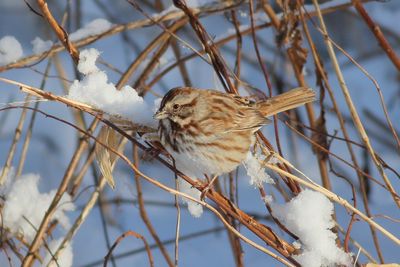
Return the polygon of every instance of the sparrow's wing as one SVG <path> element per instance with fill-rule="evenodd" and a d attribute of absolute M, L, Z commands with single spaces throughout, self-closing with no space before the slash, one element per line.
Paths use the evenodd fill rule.
<path fill-rule="evenodd" d="M 257 110 L 255 102 L 246 97 L 242 97 L 235 95 L 230 95 L 224 94 L 219 98 L 221 103 L 214 99 L 208 115 L 201 122 L 200 126 L 203 131 L 218 136 L 240 131 L 250 131 L 254 132 L 261 128 L 264 125 L 270 123 L 270 120 L 265 117 Z"/>

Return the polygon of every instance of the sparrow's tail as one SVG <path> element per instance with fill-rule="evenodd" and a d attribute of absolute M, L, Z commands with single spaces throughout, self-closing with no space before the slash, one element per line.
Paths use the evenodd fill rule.
<path fill-rule="evenodd" d="M 300 87 L 291 90 L 282 94 L 278 95 L 258 103 L 258 108 L 262 114 L 266 117 L 271 116 L 284 111 L 292 109 L 305 104 L 313 101 L 316 99 L 315 92 L 310 88 Z"/>

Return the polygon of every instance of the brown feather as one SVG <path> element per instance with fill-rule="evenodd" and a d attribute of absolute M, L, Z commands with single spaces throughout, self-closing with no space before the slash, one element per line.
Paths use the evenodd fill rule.
<path fill-rule="evenodd" d="M 279 95 L 273 97 L 267 100 L 258 102 L 257 107 L 262 114 L 262 115 L 266 117 L 271 116 L 284 111 L 292 109 L 310 102 L 315 101 L 315 93 L 312 89 L 303 87 L 298 87 L 300 88 L 293 89 L 289 91 Z"/>

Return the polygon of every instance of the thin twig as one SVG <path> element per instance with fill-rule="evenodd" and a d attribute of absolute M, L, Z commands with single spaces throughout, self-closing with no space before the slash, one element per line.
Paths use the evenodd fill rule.
<path fill-rule="evenodd" d="M 176 210 L 177 210 L 176 227 L 175 232 L 176 230 L 175 239 L 175 267 L 178 267 L 179 253 L 179 245 L 180 231 L 181 217 L 181 213 L 178 196 L 176 195 L 175 194 L 174 198 Z M 179 179 L 176 173 L 175 174 L 175 186 L 177 191 L 180 191 L 179 186 Z M 173 158 L 173 164 L 174 168 L 176 168 L 175 161 Z"/>
<path fill-rule="evenodd" d="M 373 161 L 385 183 L 396 205 L 400 208 L 400 199 L 386 174 L 384 168 L 381 163 L 376 156 L 375 152 L 359 116 L 350 95 L 349 90 L 344 79 L 344 77 L 340 68 L 338 62 L 336 55 L 334 51 L 332 43 L 327 32 L 326 26 L 319 7 L 317 0 L 313 0 L 313 3 L 317 11 L 318 17 L 328 50 L 330 58 L 334 67 L 336 75 L 338 79 L 341 88 L 355 125 L 360 136 L 367 148 Z"/>
<path fill-rule="evenodd" d="M 355 8 L 366 23 L 382 48 L 398 71 L 400 71 L 400 59 L 397 55 L 395 51 L 389 43 L 385 37 L 379 26 L 375 23 L 363 6 L 362 2 L 359 0 L 352 0 L 352 2 Z"/>
<path fill-rule="evenodd" d="M 111 248 L 108 252 L 104 259 L 104 267 L 107 267 L 108 260 L 111 255 L 113 251 L 116 247 L 122 240 L 128 236 L 132 236 L 143 241 L 148 257 L 150 266 L 153 267 L 154 265 L 154 260 L 149 246 L 145 238 L 141 235 L 131 230 L 129 230 L 118 237 L 114 243 Z"/>
<path fill-rule="evenodd" d="M 139 175 L 135 173 L 135 181 L 137 196 L 138 203 L 140 216 L 142 220 L 146 226 L 152 237 L 156 243 L 162 254 L 166 262 L 169 267 L 173 267 L 174 265 L 173 261 L 171 259 L 169 254 L 165 247 L 162 243 L 160 238 L 159 237 L 155 228 L 151 222 L 149 218 L 148 214 L 145 208 L 142 189 L 140 176 Z M 139 161 L 138 150 L 138 146 L 134 145 L 133 147 L 134 159 L 134 163 L 138 168 Z"/>
<path fill-rule="evenodd" d="M 304 15 L 302 11 L 300 11 L 300 15 L 302 20 L 303 27 L 308 41 L 311 48 L 312 53 L 317 70 L 321 78 L 330 97 L 332 103 L 342 131 L 344 138 L 346 141 L 346 146 L 348 150 L 356 172 L 359 183 L 363 203 L 365 211 L 368 217 L 370 217 L 371 213 L 369 205 L 364 181 L 365 177 L 360 170 L 359 164 L 350 141 L 349 140 L 349 134 L 345 125 L 344 119 L 341 112 L 337 102 L 334 96 L 333 91 L 328 81 L 328 78 L 321 61 L 317 53 L 316 47 L 313 42 L 310 34 L 308 28 L 307 24 L 305 21 Z M 379 255 L 380 247 L 376 231 L 373 227 L 369 226 L 374 243 Z"/>

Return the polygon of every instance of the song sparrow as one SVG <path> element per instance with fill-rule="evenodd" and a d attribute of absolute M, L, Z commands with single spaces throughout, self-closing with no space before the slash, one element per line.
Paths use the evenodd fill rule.
<path fill-rule="evenodd" d="M 298 88 L 268 99 L 259 101 L 253 101 L 246 97 L 209 90 L 204 90 L 187 87 L 179 87 L 171 90 L 164 96 L 159 109 L 154 116 L 159 122 L 158 133 L 161 143 L 174 158 L 179 165 L 198 175 L 220 175 L 232 171 L 245 159 L 250 148 L 255 142 L 254 133 L 264 125 L 268 124 L 270 121 L 267 117 L 299 106 L 315 100 L 315 94 L 313 90 L 308 88 Z"/>

